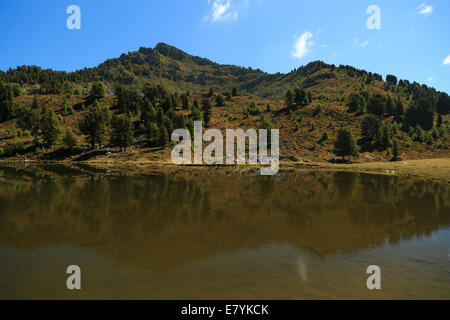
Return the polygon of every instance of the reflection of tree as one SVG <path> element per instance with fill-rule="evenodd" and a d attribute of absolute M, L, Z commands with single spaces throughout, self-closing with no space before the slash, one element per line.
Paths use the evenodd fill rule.
<path fill-rule="evenodd" d="M 213 176 L 180 174 L 133 177 L 127 176 L 105 176 L 101 173 L 92 174 L 64 168 L 52 171 L 50 166 L 42 170 L 3 168 L 1 176 L 7 181 L 0 185 L 0 243 L 14 248 L 33 249 L 62 242 L 92 248 L 97 251 L 137 265 L 150 266 L 155 270 L 164 270 L 190 259 L 205 257 L 216 252 L 258 246 L 272 242 L 287 243 L 320 255 L 330 255 L 341 251 L 348 252 L 382 244 L 387 240 L 393 243 L 419 235 L 427 234 L 450 224 L 448 192 L 448 185 L 392 176 L 372 175 L 343 172 L 298 172 L 278 175 L 274 177 L 217 174 Z"/>
<path fill-rule="evenodd" d="M 258 178 L 259 190 L 258 194 L 261 203 L 266 205 L 272 201 L 275 195 L 276 189 L 276 182 L 274 177 L 272 176 L 262 176 Z"/>
<path fill-rule="evenodd" d="M 351 201 L 355 189 L 358 183 L 359 175 L 359 174 L 352 172 L 335 172 L 333 176 L 334 178 L 334 183 L 336 187 L 338 193 L 340 197 L 345 199 L 349 201 Z"/>

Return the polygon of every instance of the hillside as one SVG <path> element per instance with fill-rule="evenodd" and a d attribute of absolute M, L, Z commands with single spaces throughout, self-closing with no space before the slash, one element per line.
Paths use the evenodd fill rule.
<path fill-rule="evenodd" d="M 143 162 L 169 157 L 169 145 L 161 149 L 160 143 L 163 127 L 169 132 L 179 126 L 191 127 L 192 121 L 207 117 L 206 125 L 220 129 L 269 127 L 280 129 L 281 154 L 283 159 L 318 161 L 334 161 L 333 144 L 340 129 L 350 129 L 360 146 L 356 162 L 392 159 L 395 140 L 401 159 L 416 159 L 448 157 L 449 112 L 450 100 L 447 94 L 417 83 L 390 76 L 384 81 L 380 75 L 348 66 L 336 66 L 317 61 L 286 74 L 269 74 L 259 70 L 215 63 L 207 59 L 190 55 L 174 47 L 161 43 L 154 48 L 143 48 L 104 62 L 97 67 L 69 73 L 24 66 L 0 73 L 3 91 L 1 95 L 0 151 L 3 157 L 21 159 L 70 159 L 121 158 Z M 120 156 L 113 152 L 119 146 L 111 141 L 113 125 L 106 122 L 103 138 L 93 144 L 108 146 L 108 151 L 95 153 L 86 151 L 91 143 L 88 133 L 80 131 L 80 122 L 93 107 L 111 114 L 124 114 L 131 120 L 133 141 L 127 152 Z M 33 109 L 48 113 L 50 121 L 53 117 L 47 109 L 53 110 L 60 130 L 58 139 L 46 146 L 43 140 L 43 127 L 37 128 L 39 147 L 33 146 L 33 129 L 24 125 L 23 114 Z M 62 142 L 63 133 L 69 127 L 78 141 L 75 150 L 66 150 Z M 372 117 L 372 123 L 372 136 L 367 137 L 367 130 L 363 129 L 363 119 Z M 95 86 L 101 82 L 105 85 L 104 94 L 95 95 Z M 294 95 L 292 103 L 286 100 L 288 89 Z"/>
<path fill-rule="evenodd" d="M 310 63 L 286 74 L 269 74 L 262 71 L 230 65 L 221 65 L 206 59 L 190 55 L 174 47 L 160 42 L 155 48 L 141 48 L 137 51 L 122 55 L 118 58 L 110 59 L 94 68 L 88 68 L 70 73 L 42 69 L 36 66 L 22 66 L 4 72 L 0 71 L 0 80 L 27 86 L 30 93 L 47 94 L 61 94 L 66 88 L 64 83 L 77 84 L 81 87 L 93 82 L 100 80 L 107 82 L 113 87 L 119 84 L 132 85 L 137 87 L 147 84 L 161 84 L 174 90 L 182 90 L 201 91 L 211 87 L 218 91 L 231 91 L 234 86 L 239 92 L 257 95 L 263 98 L 283 98 L 286 90 L 297 86 L 307 88 L 317 86 L 326 93 L 339 92 L 349 87 L 347 81 L 342 82 L 343 78 L 358 78 L 363 82 L 381 80 L 381 75 L 364 71 L 348 66 L 338 66 L 330 65 L 320 61 Z M 413 86 L 421 86 L 414 82 Z M 411 85 L 406 81 L 405 86 Z M 324 82 L 326 86 L 320 86 Z"/>

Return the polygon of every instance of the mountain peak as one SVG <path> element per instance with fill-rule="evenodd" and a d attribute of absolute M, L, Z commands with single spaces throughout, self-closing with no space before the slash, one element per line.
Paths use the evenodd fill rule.
<path fill-rule="evenodd" d="M 160 53 L 165 56 L 173 58 L 177 60 L 182 60 L 188 57 L 189 57 L 189 55 L 183 51 L 173 46 L 168 45 L 168 44 L 160 42 L 156 46 L 154 50 Z"/>

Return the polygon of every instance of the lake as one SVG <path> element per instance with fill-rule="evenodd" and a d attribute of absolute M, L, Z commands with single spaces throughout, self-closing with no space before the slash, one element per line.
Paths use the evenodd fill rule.
<path fill-rule="evenodd" d="M 186 169 L 167 174 L 161 173 L 127 175 L 83 166 L 69 167 L 59 165 L 4 167 L 0 165 L 0 299 L 428 299 L 450 299 L 450 204 L 448 184 L 405 177 L 354 173 L 349 172 L 282 170 L 275 176 L 265 177 L 247 170 L 213 168 L 205 170 Z M 66 267 L 77 264 L 81 269 L 82 289 L 70 291 L 66 286 Z M 375 264 L 381 268 L 381 290 L 368 290 L 366 268 Z"/>

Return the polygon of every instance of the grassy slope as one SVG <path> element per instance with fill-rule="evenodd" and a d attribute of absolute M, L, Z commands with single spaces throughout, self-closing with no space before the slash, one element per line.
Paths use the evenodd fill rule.
<path fill-rule="evenodd" d="M 247 118 L 244 117 L 244 110 L 253 100 L 260 106 L 261 114 L 271 120 L 275 128 L 280 128 L 280 143 L 282 159 L 296 159 L 306 161 L 325 162 L 333 158 L 333 142 L 339 128 L 350 128 L 357 139 L 360 134 L 359 124 L 360 116 L 347 113 L 344 98 L 353 92 L 358 92 L 363 85 L 360 79 L 349 77 L 345 71 L 336 69 L 333 71 L 323 68 L 310 76 L 319 78 L 321 74 L 333 72 L 337 78 L 320 80 L 313 86 L 307 89 L 313 93 L 313 100 L 311 104 L 294 112 L 303 116 L 299 130 L 295 129 L 295 122 L 289 114 L 285 112 L 283 100 L 274 95 L 269 99 L 265 99 L 260 96 L 245 94 L 237 96 L 226 102 L 226 107 L 213 107 L 213 114 L 210 126 L 221 129 L 232 128 L 257 128 L 259 120 L 261 115 L 251 115 Z M 397 137 L 402 158 L 408 160 L 412 159 L 443 158 L 448 157 L 449 141 L 445 142 L 443 148 L 437 149 L 435 141 L 432 146 L 424 143 L 413 142 L 408 135 L 400 131 Z M 295 77 L 294 73 L 283 77 L 283 81 L 261 83 L 261 90 L 265 92 L 284 92 L 286 88 L 301 84 L 304 78 Z M 126 159 L 144 162 L 151 160 L 167 158 L 170 150 L 147 153 L 148 149 L 136 149 L 129 152 Z M 74 115 L 63 115 L 62 128 L 71 127 L 81 144 L 86 144 L 84 136 L 78 133 L 77 123 L 82 117 L 82 112 L 77 111 Z M 14 142 L 13 127 L 13 122 L 0 123 L 0 147 L 4 147 Z M 40 102 L 52 108 L 62 116 L 61 111 L 64 95 L 48 95 L 39 97 Z M 392 155 L 376 151 L 372 153 L 361 154 L 355 161 L 364 162 L 376 160 L 381 161 L 390 159 Z M 382 82 L 376 81 L 370 85 L 366 85 L 363 89 L 371 93 L 379 92 L 387 95 L 382 89 Z M 72 95 L 68 100 L 69 104 L 76 106 L 85 100 L 86 96 Z M 24 95 L 17 98 L 15 102 L 27 105 L 31 104 L 33 96 L 29 95 Z M 114 97 L 106 97 L 100 104 L 111 107 L 114 103 Z M 329 139 L 319 144 L 319 140 L 324 131 L 328 132 Z M 31 145 L 32 137 L 22 137 L 26 148 Z M 27 153 L 27 159 L 37 159 L 42 156 L 34 153 Z M 201 100 L 200 92 L 192 92 L 191 103 L 195 98 Z M 320 104 L 323 112 L 314 116 L 314 110 Z M 271 104 L 271 111 L 266 111 L 266 104 Z M 315 123 L 315 130 L 310 130 L 312 121 Z M 444 119 L 444 123 L 450 119 L 448 114 Z M 389 93 L 395 100 L 397 94 Z M 405 106 L 409 103 L 403 100 Z M 333 125 L 329 127 L 330 119 Z M 9 129 L 10 135 L 5 134 Z M 320 99 L 321 95 L 327 99 Z M 117 158 L 117 154 L 110 157 Z"/>

